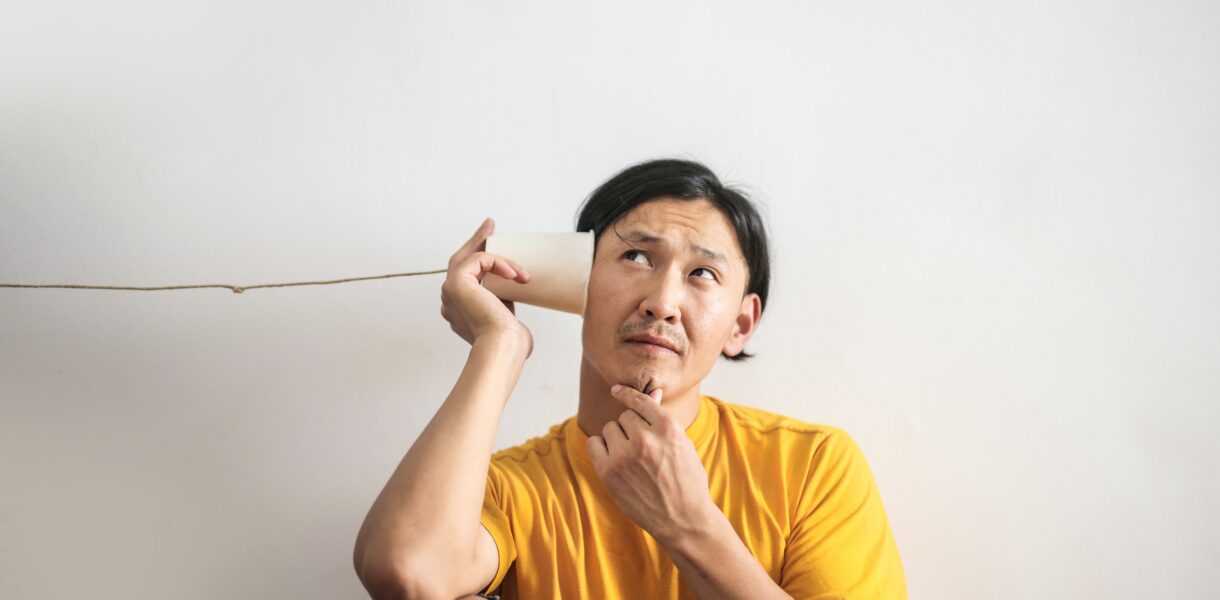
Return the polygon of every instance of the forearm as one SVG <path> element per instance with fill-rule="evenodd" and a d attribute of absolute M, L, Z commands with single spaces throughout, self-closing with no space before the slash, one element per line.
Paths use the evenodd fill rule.
<path fill-rule="evenodd" d="M 728 520 L 717 508 L 713 507 L 714 512 L 706 527 L 681 535 L 674 540 L 663 543 L 680 573 L 682 579 L 700 600 L 723 599 L 779 599 L 792 600 L 790 596 L 773 581 L 737 534 Z"/>
<path fill-rule="evenodd" d="M 384 574 L 421 561 L 438 566 L 469 564 L 476 544 L 490 458 L 501 413 L 520 376 L 528 351 L 528 344 L 513 335 L 477 338 L 455 387 L 405 455 L 370 510 L 357 537 L 354 560 L 358 574 L 372 571 Z"/>

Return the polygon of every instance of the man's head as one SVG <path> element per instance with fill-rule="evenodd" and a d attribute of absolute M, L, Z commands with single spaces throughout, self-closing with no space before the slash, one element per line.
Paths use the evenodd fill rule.
<path fill-rule="evenodd" d="M 644 391 L 664 386 L 670 394 L 696 384 L 706 376 L 720 355 L 735 361 L 752 357 L 743 350 L 765 308 L 770 278 L 769 247 L 764 222 L 753 205 L 743 194 L 722 184 L 713 172 L 698 162 L 665 158 L 633 165 L 603 183 L 587 198 L 580 209 L 576 231 L 595 231 L 595 253 L 582 332 L 585 359 L 608 381 L 626 383 Z M 630 339 L 649 335 L 663 339 L 675 348 L 671 353 Z"/>

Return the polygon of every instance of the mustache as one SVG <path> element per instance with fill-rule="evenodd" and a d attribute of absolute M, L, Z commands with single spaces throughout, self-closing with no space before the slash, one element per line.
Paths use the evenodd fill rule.
<path fill-rule="evenodd" d="M 625 328 L 620 331 L 620 338 L 625 339 L 633 335 L 642 333 L 667 340 L 675 346 L 679 351 L 683 351 L 686 345 L 684 337 L 666 329 L 654 331 L 652 327 L 646 325 L 642 327 L 638 326 Z"/>

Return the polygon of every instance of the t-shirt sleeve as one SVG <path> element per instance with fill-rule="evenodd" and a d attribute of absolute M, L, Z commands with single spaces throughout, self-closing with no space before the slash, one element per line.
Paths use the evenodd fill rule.
<path fill-rule="evenodd" d="M 832 429 L 814 450 L 805 483 L 796 507 L 797 513 L 785 550 L 780 586 L 795 598 L 814 598 L 824 600 L 907 599 L 907 591 L 899 555 L 876 483 L 865 458 L 853 439 L 844 430 Z"/>
<path fill-rule="evenodd" d="M 498 566 L 495 576 L 489 585 L 482 593 L 488 596 L 501 584 L 509 568 L 517 556 L 517 552 L 506 510 L 506 501 L 507 488 L 505 475 L 493 461 L 489 467 L 488 475 L 480 521 L 494 539 L 498 553 Z"/>

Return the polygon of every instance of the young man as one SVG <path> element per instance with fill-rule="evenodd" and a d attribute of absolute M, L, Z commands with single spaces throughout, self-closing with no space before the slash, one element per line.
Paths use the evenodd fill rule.
<path fill-rule="evenodd" d="M 769 248 L 763 222 L 750 201 L 697 162 L 660 159 L 633 165 L 602 184 L 582 205 L 576 230 L 595 232 L 595 252 L 583 325 L 578 414 L 520 445 L 491 453 L 499 418 L 534 344 L 528 328 L 515 317 L 514 307 L 480 286 L 487 272 L 529 284 L 528 266 L 482 251 L 494 227 L 489 218 L 450 259 L 440 313 L 473 348 L 456 386 L 401 462 L 372 507 L 358 535 L 353 559 L 361 580 L 374 597 L 448 599 L 480 593 L 515 598 L 833 598 L 906 599 L 907 593 L 899 555 L 875 481 L 859 448 L 845 432 L 703 395 L 699 386 L 721 356 L 740 361 L 763 313 L 769 286 Z"/>

